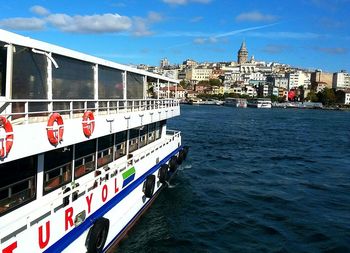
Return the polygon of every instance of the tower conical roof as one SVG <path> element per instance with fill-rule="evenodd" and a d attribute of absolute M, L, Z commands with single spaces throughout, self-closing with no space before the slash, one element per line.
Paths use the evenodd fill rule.
<path fill-rule="evenodd" d="M 241 47 L 239 51 L 247 51 L 246 44 L 244 40 L 241 45 Z"/>

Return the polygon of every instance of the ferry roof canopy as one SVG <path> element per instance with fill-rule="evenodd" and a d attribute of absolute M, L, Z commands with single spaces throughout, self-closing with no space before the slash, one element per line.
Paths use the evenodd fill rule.
<path fill-rule="evenodd" d="M 93 56 L 76 51 L 55 45 L 44 42 L 20 35 L 0 29 L 0 40 L 6 43 L 11 44 L 28 47 L 44 51 L 49 53 L 49 52 L 73 58 L 92 63 L 106 66 L 118 69 L 129 72 L 131 72 L 150 77 L 157 79 L 161 82 L 179 83 L 179 80 L 173 79 L 143 70 L 137 69 L 133 67 L 117 63 Z"/>

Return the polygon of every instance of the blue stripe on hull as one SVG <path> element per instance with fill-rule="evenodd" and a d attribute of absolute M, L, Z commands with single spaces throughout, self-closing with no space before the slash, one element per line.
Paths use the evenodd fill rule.
<path fill-rule="evenodd" d="M 152 174 L 160 168 L 160 166 L 167 162 L 170 158 L 181 150 L 182 146 L 180 146 L 161 161 L 140 177 L 125 188 L 119 193 L 104 205 L 95 212 L 88 217 L 83 223 L 76 227 L 65 235 L 59 240 L 52 245 L 46 250 L 43 252 L 50 252 L 59 253 L 61 252 L 74 241 L 82 234 L 93 225 L 96 220 L 103 216 L 114 207 L 121 201 L 126 197 L 145 180 L 148 175 Z M 119 234 L 123 232 L 122 230 Z"/>

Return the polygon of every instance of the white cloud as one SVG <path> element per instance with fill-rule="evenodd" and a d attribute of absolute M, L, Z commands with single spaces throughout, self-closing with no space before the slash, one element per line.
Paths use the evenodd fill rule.
<path fill-rule="evenodd" d="M 41 19 L 37 18 L 23 18 L 19 17 L 17 18 L 12 18 L 0 20 L 0 27 L 11 30 L 25 30 L 34 31 L 43 30 L 45 27 L 45 21 Z"/>
<path fill-rule="evenodd" d="M 253 12 L 248 12 L 242 13 L 235 17 L 236 21 L 241 22 L 247 21 L 252 22 L 271 22 L 277 20 L 277 16 L 270 15 L 266 14 L 262 14 L 261 12 L 255 11 L 251 11 Z"/>
<path fill-rule="evenodd" d="M 193 42 L 195 43 L 193 44 L 203 44 L 208 40 L 204 38 L 197 38 L 196 39 L 195 38 Z"/>
<path fill-rule="evenodd" d="M 50 14 L 50 11 L 43 7 L 38 5 L 34 5 L 36 6 L 32 6 L 30 9 L 31 12 L 38 15 L 42 16 L 46 16 L 46 15 Z"/>
<path fill-rule="evenodd" d="M 147 36 L 152 35 L 155 33 L 150 30 L 150 26 L 151 24 L 159 22 L 163 20 L 163 16 L 160 14 L 156 12 L 149 12 L 147 18 L 135 17 L 134 16 L 133 21 L 132 34 L 136 36 Z"/>
<path fill-rule="evenodd" d="M 320 34 L 308 32 L 299 32 L 301 33 L 295 32 L 264 32 L 266 33 L 258 32 L 249 32 L 251 33 L 247 33 L 247 36 L 257 37 L 273 39 L 314 39 L 325 38 L 329 36 L 325 34 Z"/>
<path fill-rule="evenodd" d="M 133 35 L 138 36 L 148 36 L 153 34 L 153 32 L 149 30 L 149 28 L 148 24 L 147 19 L 146 19 L 139 17 L 134 17 L 133 22 L 133 27 L 132 31 Z"/>
<path fill-rule="evenodd" d="M 130 18 L 125 16 L 121 16 L 117 14 L 111 14 L 107 13 L 102 15 L 88 15 L 84 16 L 78 15 L 74 16 L 70 16 L 66 14 L 53 14 L 49 15 L 46 19 L 50 24 L 62 31 L 66 32 L 89 33 L 113 33 L 126 31 L 131 28 L 132 22 Z"/>
<path fill-rule="evenodd" d="M 207 4 L 211 2 L 213 0 L 162 0 L 164 3 L 172 5 L 185 5 L 189 3 L 190 2 L 205 4 Z"/>
<path fill-rule="evenodd" d="M 191 19 L 190 20 L 191 23 L 195 23 L 199 22 L 204 19 L 203 16 L 196 16 L 198 17 L 194 17 Z"/>
<path fill-rule="evenodd" d="M 163 20 L 163 16 L 159 13 L 151 11 L 151 12 L 148 13 L 148 18 L 147 16 L 148 21 L 152 23 L 159 22 Z"/>
<path fill-rule="evenodd" d="M 337 55 L 339 54 L 340 55 L 346 54 L 348 51 L 348 49 L 347 48 L 339 47 L 326 47 L 328 48 L 320 47 L 316 47 L 315 50 L 328 54 Z"/>
<path fill-rule="evenodd" d="M 263 50 L 265 52 L 269 54 L 280 54 L 288 50 L 290 50 L 290 46 L 286 45 L 276 44 L 269 44 L 268 46 L 267 44 Z"/>

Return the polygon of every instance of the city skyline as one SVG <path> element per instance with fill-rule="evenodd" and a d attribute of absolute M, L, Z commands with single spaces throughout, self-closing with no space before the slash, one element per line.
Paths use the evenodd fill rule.
<path fill-rule="evenodd" d="M 159 65 L 160 59 L 167 57 L 171 63 L 179 63 L 188 58 L 201 62 L 237 61 L 236 55 L 242 41 L 246 42 L 250 58 L 253 54 L 257 60 L 285 63 L 295 67 L 307 68 L 335 72 L 344 69 L 350 71 L 349 52 L 350 33 L 347 24 L 350 18 L 346 15 L 350 9 L 350 0 L 317 0 L 279 1 L 271 0 L 269 4 L 256 0 L 249 1 L 209 0 L 185 0 L 115 1 L 104 0 L 97 2 L 69 1 L 52 2 L 41 0 L 27 3 L 15 2 L 7 2 L 0 16 L 0 28 L 110 60 L 126 64 L 138 64 Z"/>

